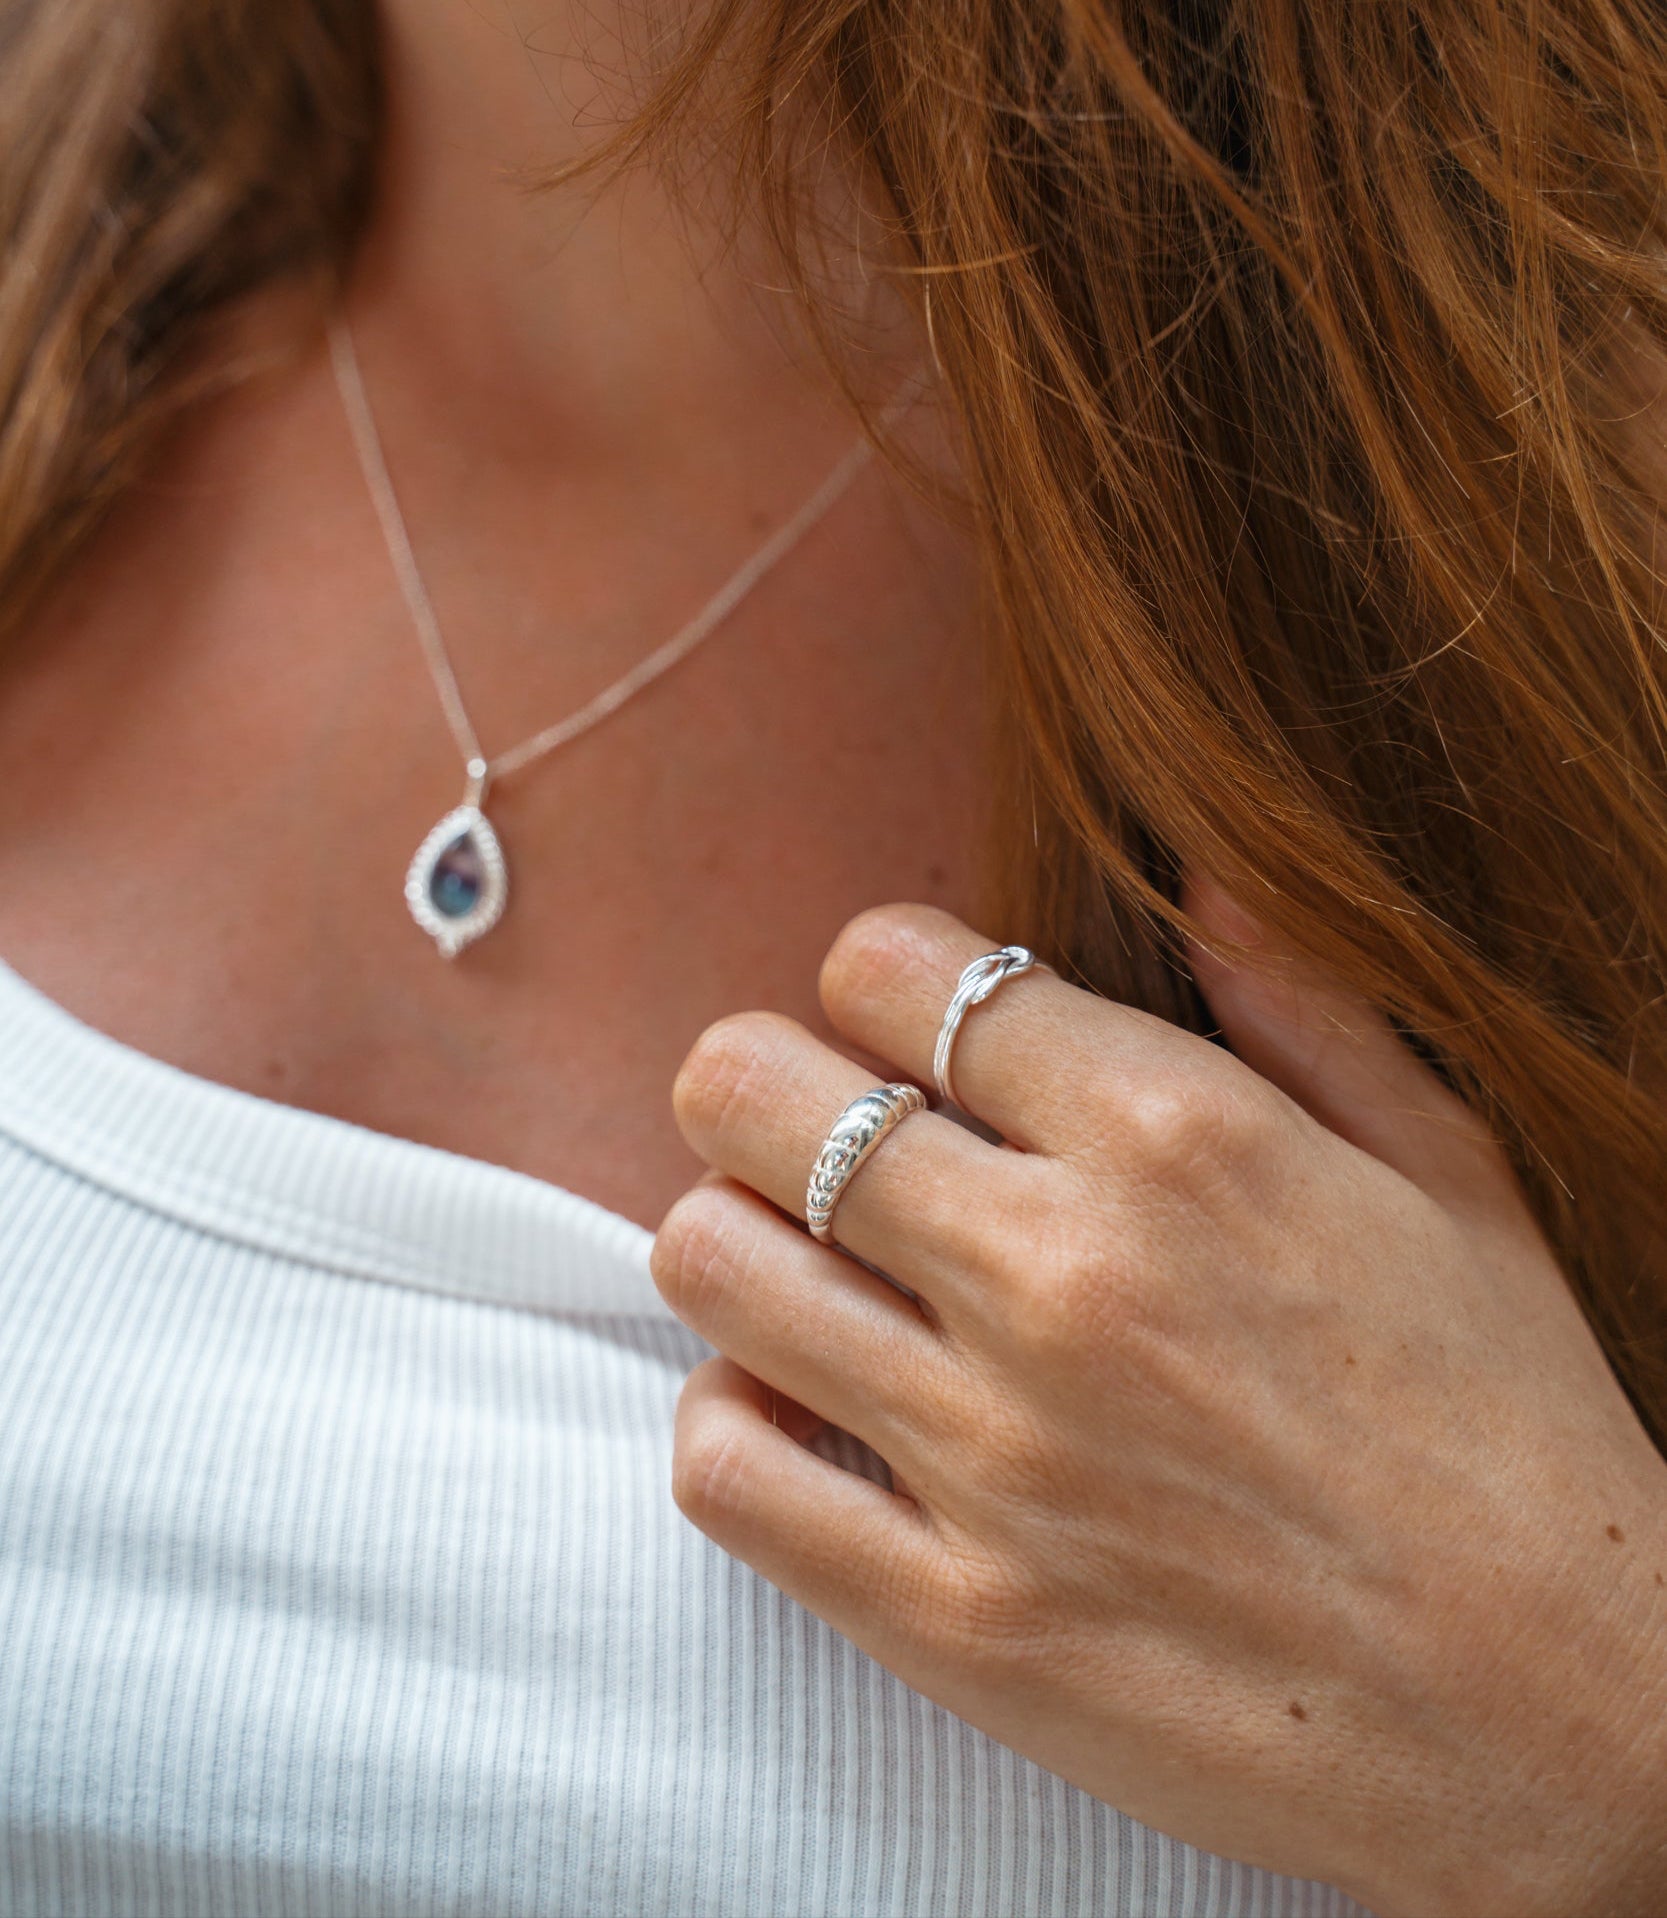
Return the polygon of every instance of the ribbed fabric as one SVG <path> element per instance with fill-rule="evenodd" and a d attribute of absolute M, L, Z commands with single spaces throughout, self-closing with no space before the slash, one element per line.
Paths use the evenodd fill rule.
<path fill-rule="evenodd" d="M 1340 1894 L 1217 1860 L 1155 1835 L 1024 1762 L 920 1698 L 692 1530 L 668 1498 L 671 1412 L 682 1377 L 704 1349 L 666 1314 L 647 1274 L 648 1234 L 583 1199 L 519 1175 L 262 1101 L 180 1073 L 91 1032 L 0 967 L 0 1908 L 4 1913 L 421 1918 L 421 1914 L 921 1918 L 1124 1913 L 1229 1918 L 1356 1912 Z"/>

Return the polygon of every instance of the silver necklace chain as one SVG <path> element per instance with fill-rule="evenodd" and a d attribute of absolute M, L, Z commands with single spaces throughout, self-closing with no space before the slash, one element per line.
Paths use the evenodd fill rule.
<path fill-rule="evenodd" d="M 434 686 L 469 779 L 471 803 L 479 805 L 487 786 L 537 761 L 591 729 L 694 651 L 828 512 L 872 457 L 872 446 L 866 438 L 854 445 L 799 508 L 745 561 L 687 623 L 578 710 L 501 753 L 488 757 L 472 722 L 400 509 L 346 317 L 338 313 L 330 325 L 330 350 L 335 377 L 364 477 L 384 536 L 396 578 L 415 627 Z"/>
<path fill-rule="evenodd" d="M 332 367 L 358 458 L 396 576 L 451 734 L 464 763 L 467 783 L 463 803 L 443 816 L 420 844 L 407 870 L 404 893 L 409 914 L 449 960 L 492 930 L 503 916 L 509 897 L 509 866 L 498 832 L 484 810 L 489 785 L 535 762 L 588 731 L 693 652 L 826 514 L 872 457 L 872 442 L 866 437 L 853 446 L 798 509 L 745 561 L 687 623 L 578 710 L 495 756 L 488 757 L 473 724 L 401 511 L 345 314 L 338 312 L 329 327 Z M 919 396 L 910 380 L 879 417 L 887 425 Z"/>

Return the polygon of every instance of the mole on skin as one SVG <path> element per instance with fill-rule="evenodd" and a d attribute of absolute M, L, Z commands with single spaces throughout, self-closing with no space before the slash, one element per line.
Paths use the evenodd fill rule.
<path fill-rule="evenodd" d="M 1306 1721 L 1307 1717 L 1306 1709 L 1298 1702 L 1292 1701 L 1288 1707 L 1289 1715 L 1299 1721 Z"/>
<path fill-rule="evenodd" d="M 1619 1543 L 1624 1541 L 1624 1533 L 1618 1525 L 1611 1524 L 1606 1527 L 1607 1536 L 1614 1542 Z"/>

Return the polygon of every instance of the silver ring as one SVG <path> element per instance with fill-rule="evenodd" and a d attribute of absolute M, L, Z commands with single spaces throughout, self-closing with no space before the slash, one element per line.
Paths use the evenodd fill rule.
<path fill-rule="evenodd" d="M 895 1083 L 875 1088 L 848 1103 L 836 1119 L 820 1149 L 809 1178 L 805 1204 L 806 1221 L 813 1237 L 824 1244 L 833 1244 L 832 1215 L 848 1183 L 884 1137 L 909 1114 L 927 1108 L 927 1096 L 913 1084 Z"/>
<path fill-rule="evenodd" d="M 951 1081 L 951 1060 L 954 1045 L 966 1013 L 992 996 L 1006 981 L 1028 971 L 1039 963 L 1033 953 L 1023 946 L 1011 945 L 973 960 L 963 971 L 945 1013 L 934 1053 L 933 1075 L 938 1093 L 945 1103 L 957 1104 Z"/>

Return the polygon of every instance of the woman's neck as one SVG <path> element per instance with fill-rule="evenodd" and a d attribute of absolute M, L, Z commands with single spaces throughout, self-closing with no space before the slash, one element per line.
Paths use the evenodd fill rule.
<path fill-rule="evenodd" d="M 395 0 L 386 9 L 387 127 L 375 216 L 360 253 L 351 294 L 354 321 L 387 395 L 450 393 L 457 416 L 446 423 L 523 467 L 530 447 L 556 466 L 676 459 L 765 406 L 791 405 L 820 383 L 789 303 L 766 286 L 777 271 L 738 213 L 721 163 L 681 179 L 675 196 L 654 168 L 540 188 L 539 179 L 594 150 L 641 97 L 642 83 L 612 77 L 641 63 L 620 22 L 632 12 L 608 0 Z M 864 283 L 854 248 L 850 281 L 838 290 L 860 323 L 905 345 L 875 369 L 881 388 L 919 357 L 916 342 L 880 281 Z"/>
<path fill-rule="evenodd" d="M 702 1023 L 744 1004 L 772 1004 L 814 1023 L 816 964 L 845 916 L 891 897 L 926 897 L 970 913 L 984 789 L 973 577 L 959 541 L 871 467 L 821 526 L 696 655 L 595 731 L 496 789 L 490 804 L 511 859 L 511 906 L 503 926 L 450 967 L 405 914 L 402 875 L 419 839 L 462 794 L 462 772 L 385 552 L 320 342 L 190 416 L 0 666 L 0 956 L 93 1024 L 202 1075 L 543 1174 L 649 1223 L 695 1169 L 670 1120 L 670 1078 Z M 855 428 L 714 234 L 680 222 L 650 175 L 528 200 L 510 170 L 559 157 L 574 134 L 515 40 L 463 0 L 404 0 L 390 10 L 391 130 L 380 201 L 350 288 L 349 308 L 396 488 L 476 729 L 493 754 L 574 710 L 679 626 L 818 482 L 851 443 Z M 872 783 L 885 802 L 853 820 L 836 798 Z"/>
<path fill-rule="evenodd" d="M 387 123 L 374 210 L 349 279 L 348 310 L 401 505 L 489 754 L 581 703 L 673 628 L 812 488 L 852 441 L 856 431 L 734 208 L 726 204 L 721 167 L 702 180 L 682 171 L 679 196 L 651 166 L 540 189 L 538 180 L 594 148 L 632 103 L 624 81 L 593 77 L 632 61 L 610 0 L 393 0 L 386 13 Z M 892 387 L 919 355 L 886 287 L 853 280 L 840 291 L 849 310 L 867 313 L 877 389 Z M 551 647 L 553 606 L 562 608 L 560 648 Z"/>

